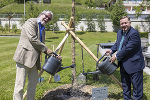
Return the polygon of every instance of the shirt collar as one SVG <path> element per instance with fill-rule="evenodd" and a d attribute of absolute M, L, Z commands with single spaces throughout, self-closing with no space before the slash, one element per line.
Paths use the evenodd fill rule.
<path fill-rule="evenodd" d="M 41 22 L 39 18 L 37 19 L 37 23 L 40 23 Z"/>
<path fill-rule="evenodd" d="M 126 31 L 123 31 L 122 29 L 122 35 L 127 35 L 127 34 L 129 31 L 131 27 Z"/>

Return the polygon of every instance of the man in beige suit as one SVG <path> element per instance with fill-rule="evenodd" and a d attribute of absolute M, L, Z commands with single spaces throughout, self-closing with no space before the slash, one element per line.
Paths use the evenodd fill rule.
<path fill-rule="evenodd" d="M 25 83 L 26 78 L 26 74 L 28 76 L 28 80 L 27 95 L 27 100 L 34 100 L 35 94 L 36 86 L 38 82 L 38 69 L 40 69 L 40 56 L 41 52 L 45 53 L 46 54 L 50 54 L 53 52 L 49 49 L 48 49 L 44 43 L 45 37 L 45 33 L 44 29 L 45 29 L 44 25 L 49 22 L 52 18 L 53 17 L 53 13 L 50 11 L 44 11 L 37 17 L 39 18 L 31 18 L 26 21 L 22 27 L 22 29 L 20 39 L 13 59 L 16 61 L 16 78 L 14 92 L 13 96 L 13 100 L 22 100 L 23 98 L 23 91 Z"/>

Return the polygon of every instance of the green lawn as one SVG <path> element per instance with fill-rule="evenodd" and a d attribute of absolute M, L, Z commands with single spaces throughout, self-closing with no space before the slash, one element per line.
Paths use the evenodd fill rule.
<path fill-rule="evenodd" d="M 12 100 L 12 96 L 15 82 L 15 74 L 16 72 L 15 63 L 12 58 L 16 48 L 19 38 L 20 37 L 0 37 L 0 77 L 0 96 L 1 100 Z M 105 43 L 109 41 L 110 41 L 114 42 L 116 38 L 116 33 L 108 33 L 90 32 L 86 32 L 81 34 L 81 32 L 77 32 L 77 35 L 93 53 L 96 55 L 97 49 L 97 43 Z M 58 73 L 61 77 L 61 81 L 56 83 L 53 79 L 52 79 L 51 83 L 48 83 L 49 78 L 50 76 L 48 73 L 44 72 L 41 77 L 44 77 L 44 82 L 38 84 L 36 94 L 36 100 L 40 100 L 41 96 L 47 91 L 60 85 L 71 83 L 71 69 L 66 69 Z M 99 75 L 99 80 L 95 81 L 92 79 L 92 75 L 88 75 L 87 80 L 87 84 L 90 85 L 94 85 L 98 87 L 102 87 L 107 86 L 108 88 L 109 96 L 110 100 L 123 100 L 122 97 L 122 91 L 118 85 L 108 76 L 104 75 Z M 46 40 L 46 44 L 49 48 L 53 49 L 53 47 L 56 48 L 62 39 L 65 35 L 66 34 L 62 32 L 56 33 L 47 32 Z M 62 54 L 62 59 L 63 66 L 66 66 L 71 65 L 72 60 L 71 57 L 71 40 L 70 35 L 69 37 L 66 41 Z M 85 72 L 90 71 L 95 71 L 95 67 L 96 63 L 94 59 L 84 50 L 84 60 Z M 76 65 L 77 75 L 82 72 L 81 48 L 80 44 L 76 40 L 75 46 L 76 44 Z M 149 84 L 150 86 L 150 80 L 149 76 L 145 72 L 144 75 L 144 100 L 148 100 L 149 97 L 150 99 L 150 89 Z M 117 69 L 117 70 L 114 74 L 120 81 L 119 69 Z M 44 54 L 43 56 L 43 64 L 44 62 Z"/>

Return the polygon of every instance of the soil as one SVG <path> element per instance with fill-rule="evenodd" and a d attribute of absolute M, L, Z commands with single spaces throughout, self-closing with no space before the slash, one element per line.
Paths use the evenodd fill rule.
<path fill-rule="evenodd" d="M 76 87 L 73 88 L 71 84 L 66 84 L 61 86 L 60 86 L 52 90 L 47 91 L 44 95 L 42 99 L 43 100 L 91 100 L 92 98 L 92 88 L 96 88 L 96 87 L 88 85 L 84 85 Z"/>

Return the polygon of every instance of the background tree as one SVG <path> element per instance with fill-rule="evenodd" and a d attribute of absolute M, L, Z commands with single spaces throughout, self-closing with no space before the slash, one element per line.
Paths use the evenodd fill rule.
<path fill-rule="evenodd" d="M 103 15 L 99 15 L 97 19 L 98 25 L 100 29 L 100 32 L 105 32 L 106 30 L 105 24 L 104 17 Z"/>
<path fill-rule="evenodd" d="M 88 7 L 95 7 L 95 3 L 94 0 L 86 0 L 85 3 Z"/>
<path fill-rule="evenodd" d="M 14 24 L 12 26 L 12 31 L 16 33 L 17 31 L 17 26 L 18 25 Z"/>
<path fill-rule="evenodd" d="M 38 17 L 38 16 L 40 12 L 40 10 L 38 9 L 39 8 L 35 6 L 33 2 L 28 3 L 26 4 L 30 6 L 26 9 L 26 13 L 25 18 L 25 20 L 23 15 L 21 22 L 20 20 L 20 22 L 21 26 L 27 19 L 31 18 L 35 18 Z"/>
<path fill-rule="evenodd" d="M 13 0 L 0 0 L 0 8 L 4 7 L 5 6 L 14 2 Z"/>
<path fill-rule="evenodd" d="M 146 7 L 147 6 L 143 3 L 138 6 L 135 6 L 134 8 L 137 19 L 142 13 L 142 11 L 145 11 Z"/>
<path fill-rule="evenodd" d="M 35 6 L 33 2 L 29 2 L 31 3 L 28 3 L 29 7 L 26 12 L 26 14 L 25 19 L 34 18 L 38 17 L 38 16 L 40 12 L 40 11 L 37 6 Z"/>
<path fill-rule="evenodd" d="M 105 0 L 95 0 L 96 7 L 103 7 L 104 3 Z"/>
<path fill-rule="evenodd" d="M 120 26 L 120 19 L 122 16 L 126 16 L 127 15 L 127 11 L 126 13 L 125 8 L 121 0 L 118 0 L 113 6 L 111 12 L 111 18 L 113 25 L 114 31 L 117 32 Z"/>
<path fill-rule="evenodd" d="M 95 23 L 94 23 L 92 15 L 89 15 L 86 17 L 87 21 L 87 31 L 91 32 L 95 32 L 96 31 L 95 27 Z"/>
<path fill-rule="evenodd" d="M 24 0 L 14 0 L 14 2 L 19 3 L 24 3 Z M 31 1 L 34 1 L 38 2 L 38 0 L 25 0 L 25 2 L 29 1 L 33 2 Z"/>

